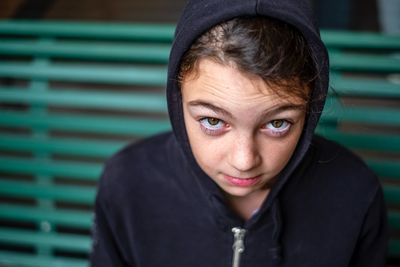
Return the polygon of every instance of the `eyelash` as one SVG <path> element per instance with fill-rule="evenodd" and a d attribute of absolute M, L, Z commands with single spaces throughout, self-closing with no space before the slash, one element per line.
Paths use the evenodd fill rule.
<path fill-rule="evenodd" d="M 273 120 L 267 123 L 265 127 L 266 131 L 268 131 L 272 136 L 277 137 L 285 136 L 289 131 L 293 123 L 287 120 L 283 119 L 276 119 L 278 120 Z M 273 130 L 275 129 L 279 129 L 272 126 L 273 121 L 274 122 L 282 122 L 285 127 L 282 127 L 284 128 L 277 130 Z"/>
<path fill-rule="evenodd" d="M 201 128 L 206 134 L 215 136 L 221 134 L 224 129 L 222 127 L 226 126 L 226 123 L 223 121 L 219 119 L 211 117 L 203 117 L 205 118 L 201 118 L 199 121 Z M 219 128 L 217 128 L 209 123 L 210 118 L 211 119 L 218 121 L 218 125 L 221 124 L 223 125 Z"/>
<path fill-rule="evenodd" d="M 224 127 L 228 126 L 227 125 L 223 120 L 211 117 L 204 117 L 199 120 L 199 121 L 201 129 L 207 134 L 210 135 L 215 136 L 219 135 L 224 131 Z M 263 127 L 263 130 L 267 131 L 271 136 L 276 137 L 280 137 L 286 135 L 289 131 L 290 129 L 293 124 L 291 121 L 284 119 L 277 119 L 269 122 Z M 274 130 L 274 128 L 277 129 L 271 124 L 275 122 L 281 122 L 286 126 L 278 130 Z M 210 120 L 216 120 L 218 128 L 214 125 L 210 124 Z"/>

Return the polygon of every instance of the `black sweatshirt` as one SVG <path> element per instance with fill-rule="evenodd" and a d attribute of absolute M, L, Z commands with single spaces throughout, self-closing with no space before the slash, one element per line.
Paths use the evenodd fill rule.
<path fill-rule="evenodd" d="M 314 23 L 309 4 L 306 0 L 193 0 L 188 3 L 178 24 L 170 56 L 167 89 L 168 106 L 173 132 L 159 135 L 128 146 L 110 159 L 107 163 L 100 181 L 95 210 L 95 223 L 93 229 L 93 250 L 91 256 L 92 266 L 179 267 L 225 267 L 232 266 L 234 249 L 241 241 L 244 248 L 239 263 L 241 267 L 278 266 L 305 267 L 379 267 L 384 266 L 387 240 L 386 212 L 381 188 L 377 178 L 358 157 L 339 145 L 313 134 L 323 108 L 328 85 L 328 56 Z M 180 59 L 196 38 L 215 24 L 239 16 L 267 16 L 277 18 L 294 26 L 302 32 L 311 50 L 319 76 L 313 89 L 311 105 L 301 138 L 291 159 L 279 175 L 277 180 L 258 212 L 246 222 L 229 209 L 220 188 L 204 172 L 197 163 L 190 149 L 183 119 L 181 96 L 177 80 Z M 245 229 L 245 235 L 235 241 L 233 228 Z"/>

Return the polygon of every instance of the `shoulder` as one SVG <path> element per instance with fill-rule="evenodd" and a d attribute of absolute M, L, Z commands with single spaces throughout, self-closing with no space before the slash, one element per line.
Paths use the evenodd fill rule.
<path fill-rule="evenodd" d="M 105 165 L 105 169 L 121 169 L 121 165 L 128 168 L 134 168 L 140 166 L 140 164 L 144 162 L 151 165 L 153 160 L 157 160 L 157 158 L 163 157 L 167 150 L 167 146 L 172 142 L 173 136 L 171 132 L 168 132 L 146 138 L 134 143 L 129 144 L 113 155 L 107 161 Z"/>
<path fill-rule="evenodd" d="M 165 183 L 167 176 L 172 176 L 171 172 L 174 170 L 174 164 L 171 163 L 177 160 L 175 158 L 179 153 L 174 137 L 171 132 L 162 134 L 147 138 L 135 143 L 129 144 L 110 158 L 105 165 L 99 183 L 98 197 L 107 199 L 114 203 L 126 203 L 126 201 L 135 197 L 140 198 L 142 194 L 148 194 L 160 187 L 160 183 Z"/>
<path fill-rule="evenodd" d="M 361 177 L 370 177 L 368 178 L 376 181 L 374 174 L 360 156 L 351 151 L 347 148 L 333 141 L 331 141 L 320 136 L 315 136 L 312 143 L 311 147 L 315 149 L 315 155 L 316 165 L 322 170 L 330 170 L 334 174 L 339 174 L 347 176 Z"/>
<path fill-rule="evenodd" d="M 368 206 L 377 193 L 380 189 L 380 182 L 375 174 L 359 156 L 343 146 L 335 142 L 331 141 L 319 136 L 314 137 L 311 148 L 313 151 L 313 178 L 316 182 L 325 186 L 326 190 L 332 192 L 345 201 L 357 199 Z"/>

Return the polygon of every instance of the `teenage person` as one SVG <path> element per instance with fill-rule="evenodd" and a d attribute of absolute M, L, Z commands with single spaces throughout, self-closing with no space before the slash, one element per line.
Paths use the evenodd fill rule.
<path fill-rule="evenodd" d="M 108 161 L 100 181 L 95 210 L 96 215 L 93 238 L 92 266 L 129 266 L 142 267 L 165 266 L 175 267 L 272 266 L 311 267 L 384 267 L 386 246 L 386 216 L 381 187 L 376 177 L 359 158 L 341 146 L 315 135 L 314 131 L 323 108 L 328 86 L 328 56 L 312 17 L 309 3 L 302 0 L 193 0 L 188 3 L 178 24 L 170 57 L 167 90 L 168 106 L 173 132 L 162 134 L 128 146 Z"/>

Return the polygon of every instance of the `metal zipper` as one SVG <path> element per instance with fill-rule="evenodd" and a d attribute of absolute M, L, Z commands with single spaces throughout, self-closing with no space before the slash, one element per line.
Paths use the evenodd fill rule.
<path fill-rule="evenodd" d="M 246 232 L 246 230 L 242 228 L 238 227 L 231 228 L 234 235 L 234 242 L 232 247 L 233 251 L 233 256 L 232 267 L 239 267 L 240 265 L 240 258 L 245 249 L 244 243 L 244 239 Z"/>

